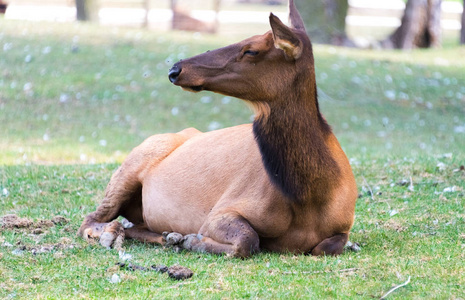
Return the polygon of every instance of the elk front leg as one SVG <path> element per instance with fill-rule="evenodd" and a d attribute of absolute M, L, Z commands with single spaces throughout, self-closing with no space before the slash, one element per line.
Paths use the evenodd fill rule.
<path fill-rule="evenodd" d="M 126 238 L 132 239 L 145 243 L 149 243 L 163 245 L 165 244 L 165 240 L 163 236 L 160 234 L 150 231 L 145 224 L 140 224 L 127 229 L 125 229 L 125 234 Z"/>
<path fill-rule="evenodd" d="M 200 230 L 199 234 L 194 234 L 186 235 L 179 246 L 187 250 L 212 253 L 217 254 L 226 254 L 235 257 L 244 258 L 248 257 L 252 254 L 259 251 L 259 237 L 255 230 L 250 226 L 249 222 L 237 213 L 228 212 L 216 213 L 214 217 L 209 217 L 207 221 Z"/>
<path fill-rule="evenodd" d="M 142 225 L 144 223 L 142 211 L 142 182 L 146 172 L 154 168 L 174 150 L 191 137 L 200 133 L 197 129 L 189 128 L 175 134 L 169 134 L 155 135 L 146 139 L 142 144 L 137 147 L 130 153 L 121 166 L 113 175 L 106 189 L 104 199 L 94 212 L 86 216 L 77 234 L 87 239 L 92 238 L 99 238 L 102 245 L 109 247 L 113 245 L 115 241 L 124 239 L 124 231 L 120 223 L 112 220 L 121 215 L 136 225 Z M 159 237 L 154 237 L 148 233 L 148 230 L 142 230 L 140 226 L 136 229 L 130 230 L 130 235 L 137 239 L 158 240 Z"/>
<path fill-rule="evenodd" d="M 119 222 L 114 219 L 121 215 L 123 215 L 132 222 L 136 224 L 143 222 L 142 216 L 141 185 L 136 176 L 123 164 L 113 175 L 106 189 L 104 199 L 95 211 L 86 216 L 81 226 L 78 231 L 78 235 L 88 240 L 99 238 L 101 246 L 119 248 L 121 246 L 125 236 L 123 227 Z"/>

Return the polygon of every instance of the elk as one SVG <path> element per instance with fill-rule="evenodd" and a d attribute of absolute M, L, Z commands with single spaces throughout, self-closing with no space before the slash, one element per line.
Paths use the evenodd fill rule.
<path fill-rule="evenodd" d="M 172 134 L 153 135 L 133 150 L 113 175 L 100 205 L 84 219 L 78 234 L 87 239 L 100 238 L 101 245 L 117 247 L 125 237 L 163 245 L 176 245 L 187 250 L 227 255 L 244 258 L 262 250 L 317 255 L 337 255 L 342 253 L 353 224 L 357 189 L 353 173 L 347 158 L 319 109 L 312 46 L 294 2 L 289 0 L 290 26 L 286 26 L 272 13 L 269 18 L 271 30 L 263 35 L 252 37 L 238 43 L 177 62 L 169 71 L 169 81 L 185 90 L 197 92 L 205 90 L 239 98 L 250 104 L 256 113 L 253 123 L 203 133 L 191 128 Z M 134 227 L 124 228 L 115 220 L 120 215 L 133 223 Z"/>

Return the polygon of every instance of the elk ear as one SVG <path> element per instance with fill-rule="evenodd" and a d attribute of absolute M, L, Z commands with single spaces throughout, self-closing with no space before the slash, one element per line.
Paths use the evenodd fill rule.
<path fill-rule="evenodd" d="M 297 9 L 295 5 L 294 0 L 289 0 L 289 21 L 293 28 L 306 31 L 305 30 L 305 26 L 301 16 Z"/>
<path fill-rule="evenodd" d="M 275 47 L 284 51 L 287 60 L 296 60 L 301 57 L 303 45 L 302 42 L 299 38 L 291 29 L 281 22 L 281 20 L 273 14 L 271 12 L 270 17 L 270 23 L 272 30 L 274 42 Z"/>

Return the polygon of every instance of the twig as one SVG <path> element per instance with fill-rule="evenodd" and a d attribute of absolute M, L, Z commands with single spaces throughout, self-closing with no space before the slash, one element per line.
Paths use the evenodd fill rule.
<path fill-rule="evenodd" d="M 365 177 L 362 175 L 362 177 L 366 185 L 370 192 L 371 198 L 374 202 L 375 201 L 374 196 L 373 190 L 372 190 Z"/>
<path fill-rule="evenodd" d="M 410 184 L 408 188 L 408 190 L 413 192 L 414 190 L 413 180 L 411 176 L 410 177 Z"/>
<path fill-rule="evenodd" d="M 389 294 L 393 292 L 399 288 L 407 285 L 410 281 L 410 278 L 412 277 L 409 276 L 406 282 L 403 283 L 394 287 L 386 293 L 380 298 L 381 300 L 386 298 Z"/>
<path fill-rule="evenodd" d="M 287 271 L 289 272 L 283 272 L 282 274 L 286 275 L 303 274 L 315 274 L 326 273 L 339 272 L 339 273 L 355 271 L 359 269 L 360 268 L 349 268 L 347 269 L 335 270 L 317 271 L 309 271 L 297 272 L 293 272 Z"/>

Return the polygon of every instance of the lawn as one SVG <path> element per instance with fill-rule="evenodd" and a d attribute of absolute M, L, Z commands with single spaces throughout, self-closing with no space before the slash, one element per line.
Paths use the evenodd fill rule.
<path fill-rule="evenodd" d="M 31 221 L 25 228 L 10 228 L 3 223 L 0 233 L 0 298 L 46 299 L 67 298 L 117 299 L 126 298 L 212 298 L 216 299 L 259 298 L 317 299 L 322 298 L 379 298 L 395 286 L 411 280 L 388 296 L 393 299 L 456 299 L 465 297 L 465 182 L 465 48 L 446 40 L 444 49 L 405 52 L 347 49 L 318 45 L 314 47 L 321 109 L 351 161 L 359 189 L 355 223 L 350 240 L 362 247 L 359 252 L 348 251 L 336 258 L 263 253 L 246 260 L 186 252 L 177 253 L 169 249 L 128 241 L 123 246 L 127 255 L 86 243 L 75 235 L 84 216 L 94 210 L 112 173 L 132 148 L 152 134 L 175 131 L 192 126 L 204 131 L 250 122 L 253 114 L 240 100 L 205 92 L 194 94 L 185 92 L 169 83 L 166 70 L 177 60 L 238 41 L 238 36 L 221 37 L 175 32 L 163 32 L 69 24 L 15 22 L 0 19 L 0 216 L 13 214 Z M 194 277 L 179 283 L 158 272 L 121 269 L 114 264 L 129 257 L 131 263 L 142 266 L 178 264 L 193 269 Z M 57 215 L 66 219 L 58 222 Z"/>

